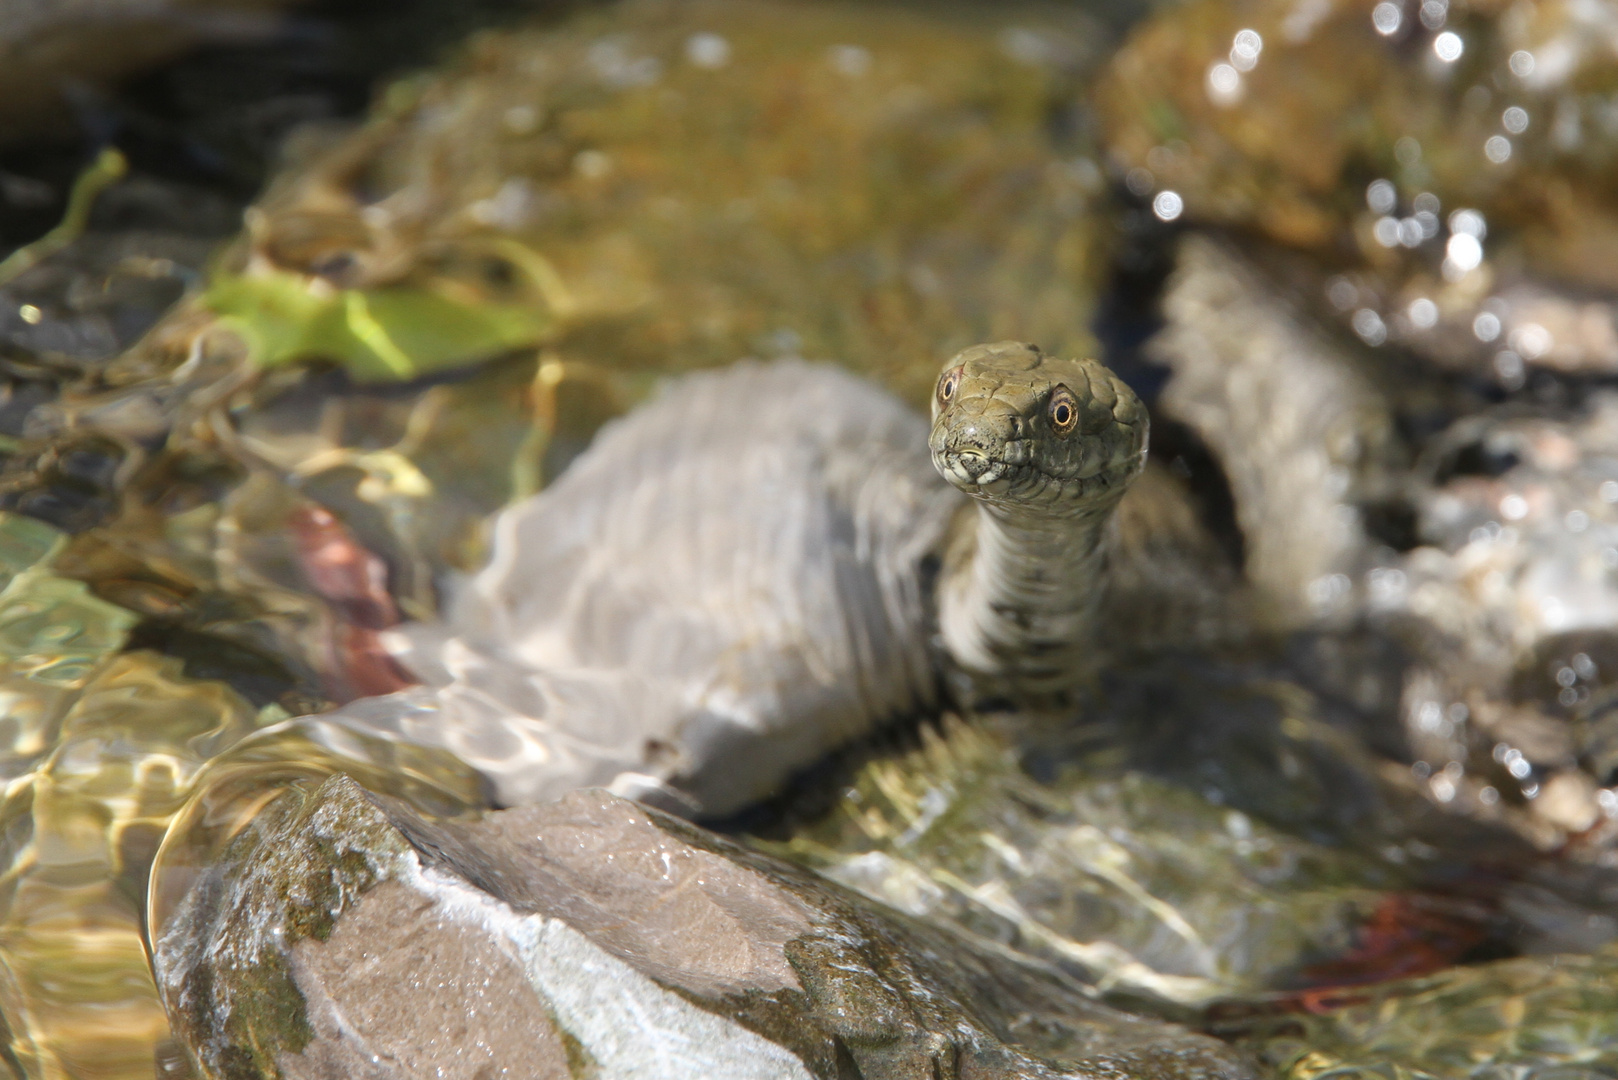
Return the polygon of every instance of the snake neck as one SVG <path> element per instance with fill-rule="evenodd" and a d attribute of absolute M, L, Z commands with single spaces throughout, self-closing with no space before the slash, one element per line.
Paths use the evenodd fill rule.
<path fill-rule="evenodd" d="M 1111 498 L 1060 512 L 1033 512 L 980 501 L 962 509 L 946 556 L 939 597 L 939 623 L 944 645 L 953 661 L 979 684 L 978 691 L 1007 691 L 1020 696 L 1057 694 L 1081 682 L 1090 669 L 1118 498 Z"/>

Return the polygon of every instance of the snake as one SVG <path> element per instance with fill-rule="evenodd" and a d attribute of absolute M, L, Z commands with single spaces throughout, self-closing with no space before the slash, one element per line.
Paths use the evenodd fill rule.
<path fill-rule="evenodd" d="M 422 684 L 304 720 L 337 747 L 359 731 L 446 749 L 480 771 L 500 805 L 529 804 L 592 785 L 694 816 L 726 815 L 768 796 L 796 771 L 882 724 L 956 703 L 1060 700 L 1093 672 L 1109 604 L 1109 567 L 1122 545 L 1119 508 L 1146 464 L 1148 415 L 1138 395 L 1098 361 L 1056 358 L 1027 343 L 1001 342 L 970 347 L 945 363 L 934 388 L 931 423 L 888 392 L 835 366 L 795 360 L 748 362 L 673 379 L 655 399 L 607 426 L 549 488 L 495 517 L 488 565 L 452 592 L 443 618 L 390 631 L 389 649 Z"/>

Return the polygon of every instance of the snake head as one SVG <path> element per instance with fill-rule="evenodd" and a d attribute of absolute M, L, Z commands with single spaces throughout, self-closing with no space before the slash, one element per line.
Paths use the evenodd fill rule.
<path fill-rule="evenodd" d="M 929 445 L 935 466 L 952 485 L 981 500 L 1010 507 L 1081 508 L 1118 497 L 1144 466 L 1148 428 L 1147 410 L 1134 392 L 1106 367 L 1095 360 L 1068 360 L 1046 356 L 1035 346 L 1014 341 L 972 346 L 945 364 L 935 389 Z"/>

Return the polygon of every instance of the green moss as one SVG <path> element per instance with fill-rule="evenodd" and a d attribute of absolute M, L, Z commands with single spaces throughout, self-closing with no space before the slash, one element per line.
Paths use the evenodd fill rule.
<path fill-rule="evenodd" d="M 403 841 L 353 780 L 337 775 L 314 790 L 302 786 L 286 791 L 258 813 L 214 863 L 207 880 L 180 915 L 179 935 L 190 940 L 182 947 L 167 930 L 163 947 L 184 952 L 190 965 L 183 973 L 185 1013 L 178 1024 L 209 1075 L 238 1080 L 280 1077 L 279 1057 L 302 1052 L 315 1036 L 289 963 L 290 950 L 303 939 L 327 940 L 340 916 L 366 891 L 391 876 L 391 866 L 408 851 Z"/>

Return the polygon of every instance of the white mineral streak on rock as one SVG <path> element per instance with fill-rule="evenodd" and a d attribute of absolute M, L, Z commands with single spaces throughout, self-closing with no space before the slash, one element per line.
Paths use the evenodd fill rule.
<path fill-rule="evenodd" d="M 345 910 L 326 941 L 307 937 L 293 946 L 291 967 L 316 1037 L 303 1052 L 278 1059 L 288 1078 L 433 1076 L 473 1080 L 485 1069 L 509 1069 L 512 1077 L 557 1080 L 571 1075 L 560 1029 L 577 1042 L 599 1080 L 710 1080 L 715 1077 L 810 1080 L 798 1057 L 725 1017 L 703 1010 L 655 982 L 647 972 L 692 992 L 712 994 L 798 987 L 781 947 L 811 928 L 804 910 L 762 876 L 658 830 L 635 805 L 584 791 L 520 819 L 492 819 L 477 828 L 512 901 L 567 912 L 566 920 L 516 908 L 453 873 L 407 857 L 392 866 L 392 877 L 371 888 Z M 696 893 L 740 912 L 734 920 L 678 902 Z M 413 1015 L 401 1023 L 400 995 L 406 995 Z"/>
<path fill-rule="evenodd" d="M 725 1018 L 694 1006 L 603 949 L 561 919 L 521 913 L 449 875 L 427 869 L 411 884 L 432 900 L 442 919 L 485 933 L 518 959 L 529 984 L 543 999 L 562 1028 L 579 1042 L 594 1064 L 601 1080 L 710 1080 L 715 1077 L 744 1077 L 762 1080 L 811 1080 L 801 1061 L 785 1049 Z"/>
<path fill-rule="evenodd" d="M 716 1077 L 757 1078 L 761 1080 L 812 1080 L 802 1062 L 788 1051 L 726 1019 L 697 1008 L 600 949 L 559 920 L 543 920 L 539 932 L 522 945 L 531 979 L 546 995 L 562 1024 L 577 1038 L 596 1063 L 601 1080 L 711 1080 Z"/>

